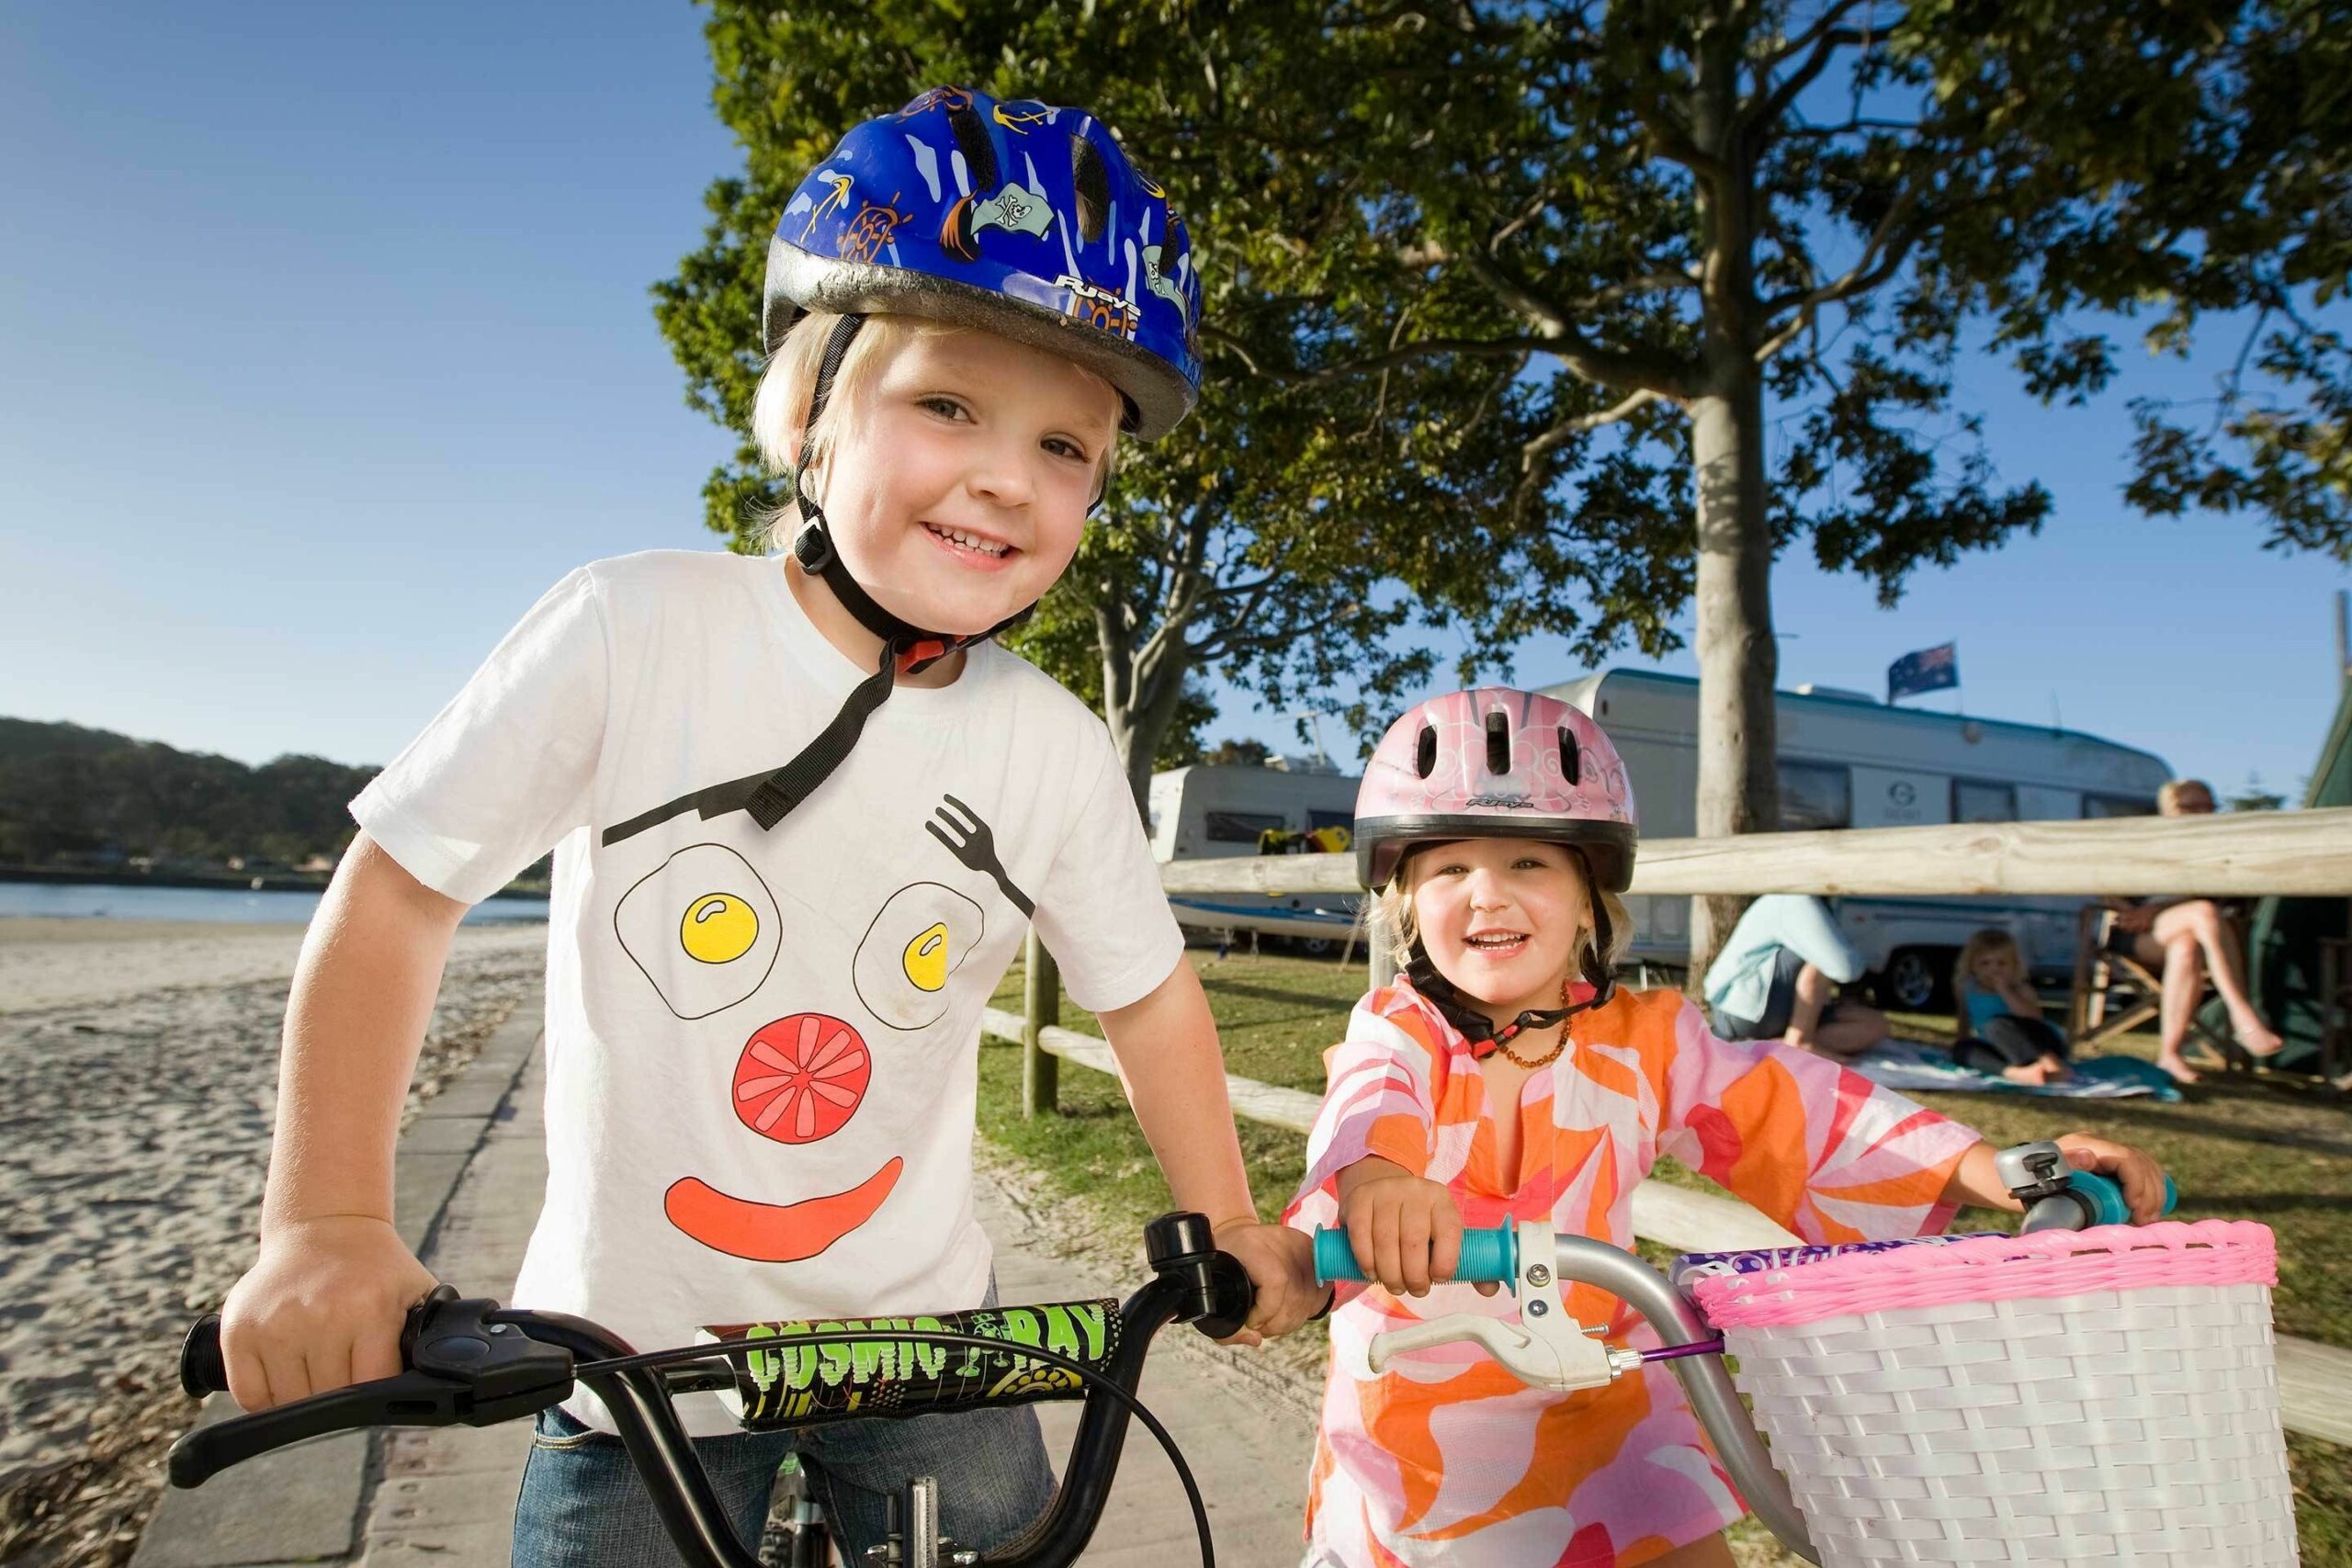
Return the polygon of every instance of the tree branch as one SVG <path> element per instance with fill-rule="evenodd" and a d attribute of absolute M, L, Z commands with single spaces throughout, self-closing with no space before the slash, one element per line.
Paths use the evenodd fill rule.
<path fill-rule="evenodd" d="M 1510 340 L 1516 347 L 1532 347 L 1559 358 L 1580 378 L 1618 389 L 1645 387 L 1678 400 L 1685 395 L 1690 369 L 1664 355 L 1600 349 L 1576 330 L 1568 309 L 1544 298 L 1529 286 L 1507 275 L 1495 261 L 1472 252 L 1462 255 L 1463 265 L 1511 309 L 1536 324 L 1543 336 L 1537 341 Z"/>
<path fill-rule="evenodd" d="M 1432 357 L 1450 355 L 1493 358 L 1539 352 L 1558 354 L 1557 346 L 1549 337 L 1491 339 L 1435 338 L 1419 340 L 1385 352 L 1303 373 L 1270 372 L 1272 378 L 1299 388 L 1313 387 Z"/>
<path fill-rule="evenodd" d="M 1768 319 L 1785 310 L 1796 310 L 1797 315 L 1756 355 L 1758 363 L 1768 360 L 1797 334 L 1804 323 L 1818 308 L 1875 288 L 1898 270 L 1921 236 L 1922 228 L 1902 229 L 1903 224 L 1919 206 L 1936 170 L 1931 164 L 1905 185 L 1877 226 L 1854 265 L 1836 279 L 1807 291 L 1782 293 L 1763 307 Z M 1874 264 L 1871 257 L 1885 247 Z"/>
<path fill-rule="evenodd" d="M 1544 457 L 1577 434 L 1588 433 L 1622 421 L 1662 395 L 1658 391 L 1643 387 L 1608 409 L 1562 420 L 1521 446 L 1521 473 L 1531 473 Z"/>

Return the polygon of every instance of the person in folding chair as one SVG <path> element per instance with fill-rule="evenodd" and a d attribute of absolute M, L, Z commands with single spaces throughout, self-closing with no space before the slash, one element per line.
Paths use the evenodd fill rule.
<path fill-rule="evenodd" d="M 2221 905 L 2211 898 L 2185 897 L 2109 900 L 2103 941 L 2106 954 L 2137 966 L 2156 988 L 2159 1044 L 2157 1065 L 2181 1083 L 2194 1083 L 2199 1077 L 2181 1055 L 2194 1023 L 2194 1013 L 2209 979 L 2226 1008 L 2236 1046 L 2257 1060 L 2276 1055 L 2284 1043 L 2252 1004 L 2244 986 L 2244 962 L 2235 928 Z M 2211 786 L 2198 779 L 2175 779 L 2163 785 L 2157 797 L 2160 816 L 2211 815 L 2217 808 Z M 2093 1030 L 2099 1036 L 2130 1025 L 2120 1022 Z"/>

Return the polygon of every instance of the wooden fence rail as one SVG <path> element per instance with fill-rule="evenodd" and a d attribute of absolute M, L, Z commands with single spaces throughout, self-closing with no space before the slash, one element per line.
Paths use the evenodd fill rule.
<path fill-rule="evenodd" d="M 1640 844 L 1631 892 L 1637 895 L 1805 894 L 1895 896 L 2025 895 L 2084 896 L 2352 896 L 2352 807 L 2303 811 L 1833 830 L 1750 835 L 1728 839 L 1651 839 Z M 1359 890 L 1352 855 L 1286 855 L 1170 862 L 1161 867 L 1163 887 L 1170 892 L 1347 893 Z"/>

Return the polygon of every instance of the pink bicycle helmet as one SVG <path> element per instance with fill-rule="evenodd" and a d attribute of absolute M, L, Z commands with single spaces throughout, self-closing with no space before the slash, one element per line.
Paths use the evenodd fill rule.
<path fill-rule="evenodd" d="M 1419 844 L 1482 837 L 1526 838 L 1574 845 L 1583 852 L 1600 888 L 1623 893 L 1630 883 L 1637 837 L 1635 807 L 1623 763 L 1604 731 L 1582 711 L 1559 699 L 1505 687 L 1484 687 L 1433 698 L 1407 712 L 1387 730 L 1366 768 L 1356 806 L 1354 842 L 1361 881 L 1375 892 L 1390 882 L 1403 855 Z"/>

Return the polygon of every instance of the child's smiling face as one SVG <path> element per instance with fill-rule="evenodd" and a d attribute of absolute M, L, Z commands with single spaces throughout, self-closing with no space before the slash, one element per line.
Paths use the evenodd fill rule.
<path fill-rule="evenodd" d="M 814 487 L 849 571 L 885 609 L 911 624 L 962 637 L 978 634 L 1039 600 L 1066 570 L 1077 548 L 1118 423 L 1121 401 L 1107 382 L 1065 359 L 983 332 L 915 333 L 893 350 L 845 420 Z"/>
<path fill-rule="evenodd" d="M 1555 1008 L 1590 921 L 1589 897 L 1580 859 L 1566 846 L 1521 840 L 1478 839 L 1437 845 L 1415 852 L 1411 904 L 1421 943 L 1437 971 L 1505 1023 L 1523 1010 Z"/>

